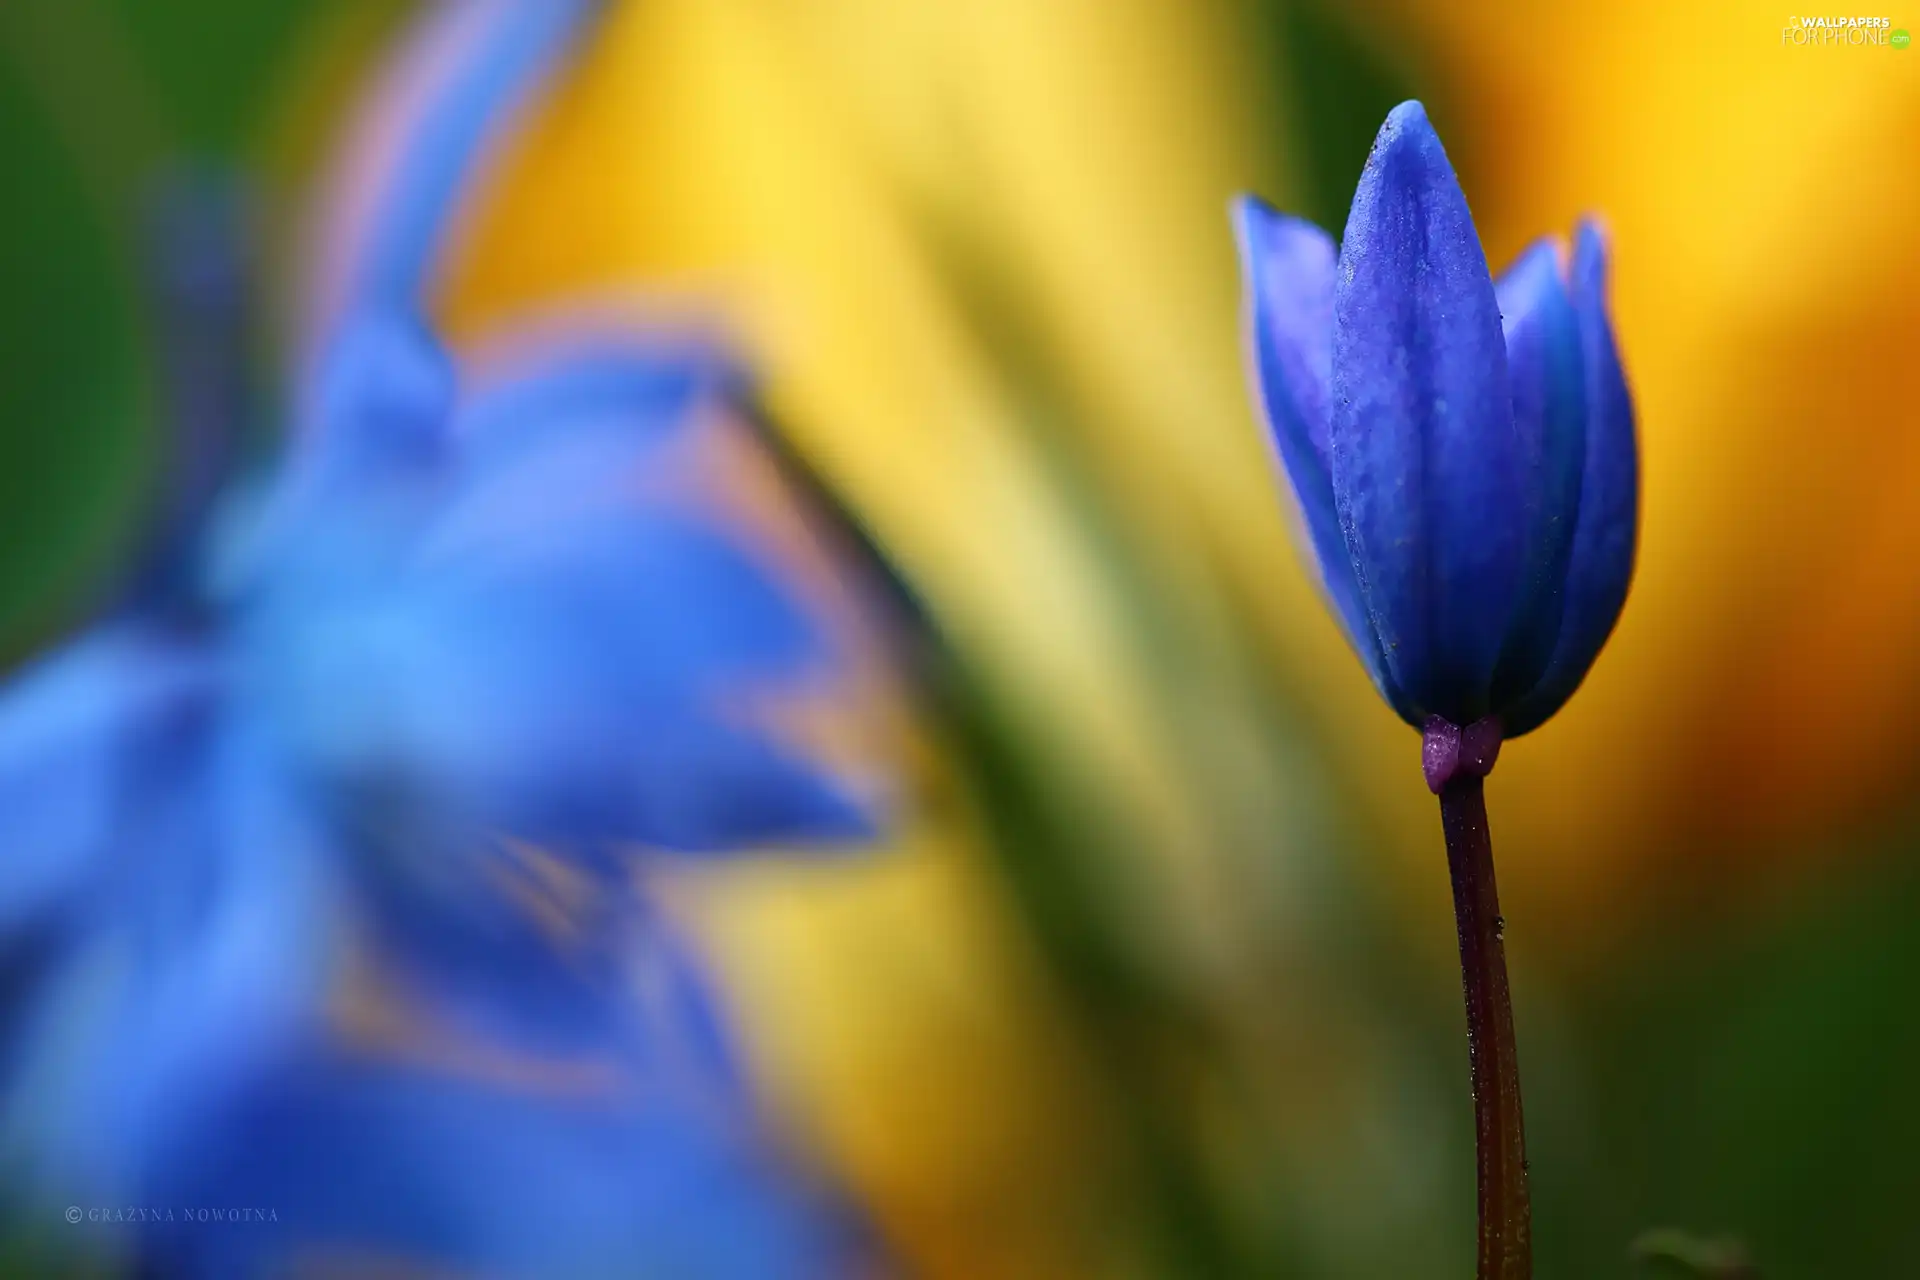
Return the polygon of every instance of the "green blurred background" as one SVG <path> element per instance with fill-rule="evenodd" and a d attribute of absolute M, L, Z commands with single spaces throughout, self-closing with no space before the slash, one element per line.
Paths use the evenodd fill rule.
<path fill-rule="evenodd" d="M 758 362 L 785 438 L 926 607 L 939 652 L 901 716 L 908 801 L 894 849 L 848 865 L 766 862 L 678 873 L 662 889 L 714 949 L 779 1129 L 862 1195 L 907 1272 L 937 1277 L 1461 1275 L 1471 1251 L 1471 1127 L 1444 862 L 1412 735 L 1377 703 L 1294 558 L 1241 376 L 1228 197 L 1247 188 L 1337 229 L 1374 129 L 1402 97 L 1429 103 L 1497 264 L 1591 208 L 1612 226 L 1620 339 L 1642 415 L 1643 561 L 1621 630 L 1566 714 L 1506 751 L 1490 788 L 1521 1026 L 1543 1277 L 1625 1276 L 1640 1232 L 1669 1225 L 1744 1241 L 1768 1278 L 1920 1275 L 1920 790 L 1920 401 L 1910 389 L 1920 314 L 1920 53 L 1782 46 L 1784 15 L 1758 3 L 1122 0 L 627 0 L 489 176 L 443 283 L 440 320 L 458 334 L 557 299 L 614 293 L 728 318 Z M 16 660 L 76 617 L 134 547 L 161 453 L 151 319 L 140 285 L 136 215 L 157 177 L 182 160 L 233 168 L 257 192 L 268 356 L 318 158 L 401 7 L 365 0 L 10 0 L 0 11 L 0 529 L 0 652 Z"/>

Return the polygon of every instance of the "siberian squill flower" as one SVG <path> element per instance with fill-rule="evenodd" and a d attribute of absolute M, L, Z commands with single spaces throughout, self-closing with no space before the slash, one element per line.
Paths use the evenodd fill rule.
<path fill-rule="evenodd" d="M 566 316 L 449 352 L 421 316 L 459 197 L 593 7 L 564 0 L 449 0 L 420 25 L 364 120 L 330 219 L 280 463 L 166 512 L 159 567 L 140 572 L 124 605 L 15 677 L 0 697 L 0 808 L 7 816 L 0 941 L 8 990 L 0 1144 L 8 1184 L 46 1212 L 78 1216 L 80 1246 L 130 1251 L 161 1274 L 278 1275 L 306 1266 L 513 1275 L 838 1275 L 854 1234 L 762 1144 L 700 966 L 637 892 L 636 849 L 720 853 L 763 844 L 839 844 L 871 835 L 871 806 L 850 780 L 778 740 L 757 710 L 830 679 L 840 659 L 819 620 L 689 480 L 703 440 L 740 428 L 742 381 L 707 341 Z M 188 270 L 188 325 L 230 333 L 232 272 Z M 182 404 L 229 408 L 236 398 L 185 394 Z"/>
<path fill-rule="evenodd" d="M 1382 697 L 1422 734 L 1426 781 L 1442 800 L 1467 988 L 1480 1155 L 1482 1276 L 1527 1275 L 1531 1262 L 1518 1080 L 1482 787 L 1502 742 L 1543 725 L 1574 693 L 1611 632 L 1626 597 L 1637 538 L 1637 458 L 1632 410 L 1605 302 L 1607 247 L 1596 225 L 1582 223 L 1570 251 L 1554 238 L 1533 245 L 1499 281 L 1492 279 L 1463 192 L 1422 107 L 1410 101 L 1391 112 L 1365 165 L 1339 250 L 1323 230 L 1244 198 L 1236 209 L 1258 396 L 1327 597 Z"/>

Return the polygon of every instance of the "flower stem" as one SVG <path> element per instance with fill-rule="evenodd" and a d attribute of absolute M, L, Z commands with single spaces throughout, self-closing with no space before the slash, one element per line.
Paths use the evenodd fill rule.
<path fill-rule="evenodd" d="M 1447 781 L 1439 793 L 1453 891 L 1467 1016 L 1471 1085 L 1475 1108 L 1479 1223 L 1478 1280 L 1528 1280 L 1532 1275 L 1530 1205 L 1521 1094 L 1515 1035 L 1484 792 L 1484 777 L 1463 771 Z"/>

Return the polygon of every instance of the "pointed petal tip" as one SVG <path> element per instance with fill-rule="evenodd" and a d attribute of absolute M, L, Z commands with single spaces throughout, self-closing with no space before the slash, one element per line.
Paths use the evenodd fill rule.
<path fill-rule="evenodd" d="M 1576 281 L 1589 285 L 1597 292 L 1604 293 L 1609 278 L 1612 235 L 1609 227 L 1603 218 L 1589 213 L 1581 218 L 1576 228 L 1570 269 Z"/>
<path fill-rule="evenodd" d="M 1363 203 L 1378 199 L 1382 190 L 1402 189 L 1460 192 L 1460 181 L 1445 147 L 1420 101 L 1410 100 L 1393 109 L 1381 127 L 1364 166 L 1355 197 L 1356 211 Z M 1464 203 L 1464 193 L 1457 197 Z"/>
<path fill-rule="evenodd" d="M 455 399 L 457 375 L 453 359 L 424 321 L 406 312 L 379 312 L 349 325 L 335 341 L 320 390 L 319 410 L 322 430 L 361 429 L 375 423 L 382 430 L 401 424 L 420 431 L 437 425 L 450 411 Z"/>
<path fill-rule="evenodd" d="M 1388 121 L 1401 123 L 1416 122 L 1426 123 L 1427 114 L 1423 103 L 1417 99 L 1407 99 L 1396 106 L 1389 112 Z"/>
<path fill-rule="evenodd" d="M 1270 239 L 1275 226 L 1284 216 L 1259 196 L 1251 193 L 1240 193 L 1230 200 L 1229 213 L 1243 267 L 1251 269 Z"/>
<path fill-rule="evenodd" d="M 1365 164 L 1355 193 L 1353 211 L 1356 216 L 1371 209 L 1391 192 L 1422 193 L 1418 198 L 1456 200 L 1464 207 L 1465 201 L 1455 169 L 1422 104 L 1412 99 L 1393 109 L 1381 127 Z M 1348 231 L 1350 236 L 1355 226 L 1350 216 Z"/>
<path fill-rule="evenodd" d="M 1232 202 L 1231 211 L 1242 266 L 1250 281 L 1257 279 L 1273 260 L 1278 259 L 1289 266 L 1289 271 L 1318 270 L 1317 261 L 1324 258 L 1330 268 L 1336 249 L 1330 236 L 1315 223 L 1277 209 L 1256 195 L 1242 194 Z"/>
<path fill-rule="evenodd" d="M 1243 256 L 1246 251 L 1249 238 L 1257 229 L 1257 224 L 1265 209 L 1264 202 L 1251 193 L 1241 192 L 1229 198 L 1227 212 Z"/>
<path fill-rule="evenodd" d="M 1390 111 L 1378 136 L 1381 142 L 1404 137 L 1414 140 L 1438 139 L 1423 103 L 1416 99 L 1410 99 L 1399 104 Z"/>
<path fill-rule="evenodd" d="M 1538 238 L 1526 247 L 1496 281 L 1496 287 L 1508 281 L 1516 281 L 1548 273 L 1563 284 L 1567 283 L 1570 260 L 1570 250 L 1567 240 L 1559 235 L 1553 234 Z"/>
<path fill-rule="evenodd" d="M 1517 329 L 1526 324 L 1540 307 L 1555 305 L 1570 306 L 1574 283 L 1572 250 L 1565 237 L 1555 234 L 1535 239 L 1495 280 L 1495 290 L 1503 327 L 1509 346 L 1509 360 L 1513 358 L 1512 346 Z"/>

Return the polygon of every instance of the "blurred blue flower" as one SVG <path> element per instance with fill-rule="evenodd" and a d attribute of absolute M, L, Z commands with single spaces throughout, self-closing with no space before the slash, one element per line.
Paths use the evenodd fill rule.
<path fill-rule="evenodd" d="M 675 452 L 719 421 L 738 421 L 739 379 L 705 342 L 584 324 L 504 342 L 512 361 L 446 351 L 418 315 L 463 186 L 592 6 L 543 0 L 476 0 L 436 7 L 397 62 L 349 158 L 355 184 L 327 224 L 332 257 L 291 405 L 287 456 L 263 478 L 207 494 L 205 414 L 188 413 L 192 456 L 159 523 L 160 569 L 142 567 L 122 608 L 0 692 L 0 798 L 10 829 L 0 908 L 6 1173 L 40 1200 L 143 1209 L 133 1245 L 168 1274 L 281 1274 L 301 1260 L 390 1261 L 509 1274 L 810 1275 L 835 1272 L 854 1246 L 845 1221 L 764 1150 L 699 963 L 649 911 L 636 882 L 636 847 L 714 854 L 763 844 L 837 844 L 871 837 L 872 815 L 844 778 L 779 743 L 753 716 L 756 702 L 830 679 L 837 660 L 818 623 L 717 513 L 675 492 Z M 201 264 L 206 244 L 178 274 L 189 309 L 230 333 L 237 278 Z M 189 393 L 182 403 L 217 406 L 225 430 L 239 399 Z M 200 1211 L 259 1214 L 209 1228 Z"/>
<path fill-rule="evenodd" d="M 1536 243 L 1497 283 L 1492 280 L 1462 190 L 1420 103 L 1408 102 L 1391 112 L 1364 167 L 1340 250 L 1321 229 L 1244 197 L 1235 208 L 1259 398 L 1322 581 L 1350 640 L 1382 695 L 1410 725 L 1481 726 L 1479 738 L 1517 737 L 1543 724 L 1574 693 L 1614 626 L 1627 592 L 1637 538 L 1637 459 L 1631 401 L 1616 351 L 1605 299 L 1606 246 L 1591 221 L 1579 226 L 1570 257 L 1553 238 Z"/>

